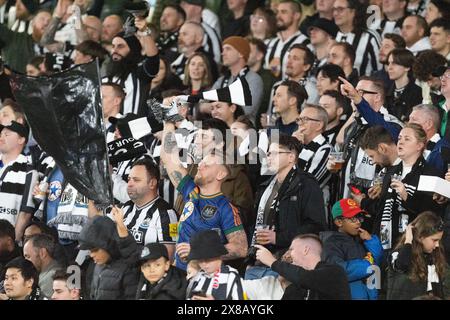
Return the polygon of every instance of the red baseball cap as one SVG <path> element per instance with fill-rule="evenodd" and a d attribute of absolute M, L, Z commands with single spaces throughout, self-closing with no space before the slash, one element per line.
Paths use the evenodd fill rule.
<path fill-rule="evenodd" d="M 333 219 L 335 219 L 339 217 L 350 218 L 354 217 L 355 216 L 360 213 L 366 213 L 366 211 L 362 210 L 353 199 L 345 198 L 344 198 L 335 203 L 332 208 L 332 213 Z"/>

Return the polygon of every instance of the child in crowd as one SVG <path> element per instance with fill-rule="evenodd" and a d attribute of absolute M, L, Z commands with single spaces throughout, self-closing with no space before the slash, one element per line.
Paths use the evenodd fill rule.
<path fill-rule="evenodd" d="M 185 299 L 185 295 L 187 284 L 185 272 L 171 265 L 167 249 L 165 245 L 160 243 L 149 243 L 142 250 L 140 261 L 140 268 L 142 275 L 138 285 L 137 300 L 181 300 Z"/>
<path fill-rule="evenodd" d="M 420 214 L 407 226 L 406 231 L 400 239 L 398 244 L 390 256 L 388 275 L 387 296 L 387 300 L 410 300 L 416 297 L 426 295 L 432 295 L 443 299 L 449 297 L 450 279 L 443 249 L 442 240 L 444 225 L 442 219 L 432 212 L 428 211 Z"/>
<path fill-rule="evenodd" d="M 222 243 L 220 237 L 216 231 L 212 230 L 206 230 L 197 233 L 190 239 L 190 252 L 188 256 L 188 261 L 197 260 L 201 270 L 191 281 L 189 285 L 190 289 L 187 293 L 187 297 L 193 300 L 244 300 L 245 296 L 241 280 L 238 271 L 224 264 L 221 257 L 229 253 Z"/>
<path fill-rule="evenodd" d="M 361 224 L 364 219 L 364 211 L 351 199 L 342 199 L 334 204 L 332 208 L 332 216 L 338 231 L 320 233 L 324 243 L 323 254 L 323 260 L 340 265 L 343 267 L 347 274 L 351 292 L 352 299 L 369 300 L 374 300 L 378 298 L 378 292 L 376 284 L 372 282 L 372 276 L 382 261 L 383 250 L 381 243 L 378 237 L 361 228 Z M 373 279 L 376 281 L 381 279 Z"/>

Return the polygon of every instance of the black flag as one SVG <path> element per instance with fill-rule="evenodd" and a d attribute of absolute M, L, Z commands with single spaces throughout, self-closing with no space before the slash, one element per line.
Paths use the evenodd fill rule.
<path fill-rule="evenodd" d="M 110 179 L 100 93 L 100 81 L 97 63 L 94 61 L 90 63 L 79 65 L 65 71 L 49 76 L 35 78 L 15 73 L 11 74 L 11 86 L 17 101 L 23 109 L 26 119 L 32 130 L 34 138 L 45 152 L 52 157 L 61 169 L 64 175 L 64 179 L 83 195 L 93 200 L 97 205 L 106 206 L 113 203 L 113 198 Z"/>

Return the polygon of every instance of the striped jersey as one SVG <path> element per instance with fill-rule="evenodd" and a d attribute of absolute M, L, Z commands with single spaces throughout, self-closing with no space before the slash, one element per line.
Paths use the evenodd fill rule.
<path fill-rule="evenodd" d="M 302 44 L 307 45 L 312 50 L 313 48 L 309 45 L 310 43 L 309 39 L 302 33 L 299 31 L 293 35 L 289 38 L 283 41 L 279 33 L 276 37 L 270 40 L 267 44 L 267 52 L 266 52 L 264 68 L 266 69 L 270 69 L 270 62 L 274 59 L 280 59 L 281 79 L 285 78 L 285 72 L 287 61 L 289 51 L 292 46 L 296 44 Z"/>
<path fill-rule="evenodd" d="M 31 186 L 37 181 L 37 172 L 31 168 L 31 164 L 26 156 L 20 154 L 15 160 L 5 165 L 1 160 L 1 155 L 0 158 L 0 218 L 9 221 L 14 226 L 15 226 L 19 212 L 34 213 L 35 207 L 32 198 L 32 190 Z"/>
<path fill-rule="evenodd" d="M 359 70 L 359 75 L 365 75 L 370 76 L 373 72 L 381 69 L 381 65 L 378 59 L 380 46 L 380 41 L 378 33 L 371 30 L 367 30 L 356 34 L 351 32 L 349 33 L 343 33 L 339 31 L 336 37 L 336 42 L 346 42 L 350 44 L 355 50 L 355 56 L 354 67 Z"/>
<path fill-rule="evenodd" d="M 246 300 L 246 296 L 243 290 L 242 279 L 241 279 L 237 270 L 222 263 L 221 269 L 216 272 L 212 275 L 209 275 L 202 271 L 199 272 L 191 281 L 188 287 L 188 293 L 187 291 L 188 299 L 192 297 L 196 291 L 202 291 L 206 293 L 206 295 L 212 295 L 217 300 Z"/>
<path fill-rule="evenodd" d="M 175 243 L 176 239 L 177 223 L 177 216 L 174 210 L 170 207 L 168 203 L 159 196 L 140 208 L 137 205 L 130 201 L 123 206 L 124 218 L 124 223 L 131 232 L 137 243 L 141 245 L 158 242 L 163 243 Z"/>

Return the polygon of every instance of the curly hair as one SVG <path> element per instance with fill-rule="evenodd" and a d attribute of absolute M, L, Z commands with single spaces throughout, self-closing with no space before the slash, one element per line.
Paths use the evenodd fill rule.
<path fill-rule="evenodd" d="M 413 73 L 414 77 L 420 81 L 424 82 L 430 80 L 433 71 L 438 67 L 442 65 L 446 65 L 447 62 L 445 57 L 432 50 L 426 50 L 419 53 L 416 58 L 412 68 Z"/>

